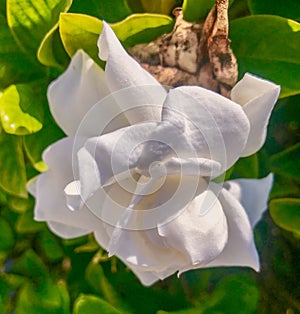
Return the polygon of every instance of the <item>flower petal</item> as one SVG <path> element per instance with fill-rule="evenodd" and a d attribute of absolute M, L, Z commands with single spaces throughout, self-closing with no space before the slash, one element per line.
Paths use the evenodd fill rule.
<path fill-rule="evenodd" d="M 57 79 L 49 85 L 48 92 L 47 94 L 51 112 L 56 121 L 67 135 L 75 135 L 81 120 L 89 109 L 102 98 L 109 94 L 109 91 L 106 85 L 103 70 L 83 51 L 79 49 L 73 57 L 69 66 L 65 72 Z"/>
<path fill-rule="evenodd" d="M 99 137 L 91 138 L 86 142 L 84 148 L 79 153 L 79 162 L 80 178 L 82 189 L 84 189 L 85 198 L 91 194 L 101 185 L 103 186 L 112 183 L 111 180 L 114 180 L 123 173 L 128 173 L 131 169 L 135 168 L 140 154 L 141 144 L 147 140 L 149 135 L 156 126 L 158 124 L 149 122 L 150 123 L 143 123 L 124 128 L 118 130 Z"/>
<path fill-rule="evenodd" d="M 131 57 L 127 53 L 108 24 L 103 21 L 103 28 L 98 43 L 100 59 L 107 61 L 105 71 L 105 77 L 108 85 L 111 91 L 115 92 L 125 88 L 122 92 L 113 94 L 124 113 L 127 110 L 129 105 L 140 106 L 134 110 L 128 111 L 125 114 L 131 124 L 134 124 L 139 122 L 152 120 L 156 121 L 160 120 L 161 110 L 162 104 L 166 96 L 166 91 L 151 74 L 146 71 Z M 147 106 L 150 104 L 155 104 L 155 107 Z"/>
<path fill-rule="evenodd" d="M 247 140 L 249 132 L 249 122 L 245 114 L 240 106 L 224 97 L 218 94 L 203 88 L 194 86 L 183 86 L 170 91 L 163 106 L 162 119 L 164 127 L 166 121 L 173 125 L 173 129 L 176 128 L 181 135 L 185 137 L 199 157 L 214 160 L 222 164 L 221 172 L 231 167 L 238 158 L 243 150 Z"/>
<path fill-rule="evenodd" d="M 58 234 L 64 236 L 71 236 L 75 234 L 87 234 L 99 227 L 98 219 L 84 207 L 80 210 L 76 211 L 72 211 L 67 207 L 64 189 L 67 184 L 75 179 L 72 166 L 72 151 L 74 142 L 74 138 L 64 138 L 49 147 L 44 154 L 44 159 L 50 169 L 46 172 L 38 176 L 36 186 L 36 190 L 35 219 L 39 221 L 48 221 L 53 231 L 57 230 Z M 64 225 L 68 225 L 67 229 L 63 230 Z M 75 229 L 69 228 L 71 227 L 75 227 Z M 83 231 L 78 231 L 78 228 Z"/>
<path fill-rule="evenodd" d="M 268 198 L 272 187 L 273 181 L 273 174 L 269 174 L 268 176 L 262 179 L 241 179 L 226 181 L 224 186 L 242 205 L 245 209 L 249 218 L 251 224 L 253 228 L 261 218 L 264 212 L 267 208 Z"/>
<path fill-rule="evenodd" d="M 78 227 L 76 227 L 72 226 L 58 222 L 51 221 L 47 221 L 47 224 L 50 230 L 57 235 L 62 238 L 66 239 L 70 239 L 78 237 L 91 233 L 86 230 Z"/>
<path fill-rule="evenodd" d="M 264 144 L 267 132 L 267 127 L 272 110 L 278 98 L 280 91 L 280 86 L 265 80 L 256 77 L 247 73 L 246 73 L 242 80 L 237 83 L 231 92 L 231 99 L 241 105 L 250 122 L 250 131 L 247 143 L 242 154 L 243 157 L 251 155 L 258 151 Z"/>
<path fill-rule="evenodd" d="M 228 242 L 222 252 L 211 262 L 205 265 L 205 267 L 234 266 L 250 267 L 259 272 L 259 257 L 255 245 L 251 226 L 245 210 L 236 198 L 229 192 L 225 189 L 222 189 L 218 184 L 211 183 L 211 186 L 222 205 L 227 220 L 228 228 Z"/>
<path fill-rule="evenodd" d="M 160 236 L 163 236 L 166 244 L 168 246 L 178 250 L 187 257 L 187 263 L 180 266 L 186 266 L 188 264 L 192 267 L 194 265 L 204 265 L 217 257 L 222 251 L 227 242 L 227 225 L 225 216 L 223 212 L 222 207 L 216 195 L 208 189 L 205 189 L 206 186 L 203 182 L 203 191 L 191 201 L 191 202 L 180 215 L 170 222 L 158 228 Z"/>

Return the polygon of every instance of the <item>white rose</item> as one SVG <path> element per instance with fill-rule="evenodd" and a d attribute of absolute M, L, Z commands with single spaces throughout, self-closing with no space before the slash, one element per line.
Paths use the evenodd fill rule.
<path fill-rule="evenodd" d="M 163 279 L 177 271 L 181 272 L 194 268 L 220 266 L 247 266 L 259 271 L 259 261 L 253 238 L 253 229 L 265 209 L 272 184 L 272 175 L 260 180 L 244 179 L 228 181 L 223 186 L 212 181 L 235 163 L 241 157 L 251 155 L 261 148 L 265 140 L 268 120 L 279 93 L 279 86 L 248 74 L 232 89 L 232 101 L 215 93 L 197 86 L 185 86 L 172 89 L 168 92 L 132 58 L 127 54 L 108 25 L 104 23 L 103 30 L 99 40 L 99 57 L 106 62 L 105 72 L 81 50 L 75 54 L 67 70 L 48 87 L 48 99 L 53 117 L 68 136 L 47 148 L 43 157 L 50 170 L 38 176 L 28 189 L 36 196 L 35 220 L 46 221 L 51 231 L 64 238 L 72 238 L 93 232 L 97 242 L 111 254 L 118 256 L 139 278 L 144 285 L 150 285 L 159 279 Z"/>

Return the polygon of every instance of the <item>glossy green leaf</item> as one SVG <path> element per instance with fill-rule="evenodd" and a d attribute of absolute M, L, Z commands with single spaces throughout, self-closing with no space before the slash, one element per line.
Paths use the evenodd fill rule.
<path fill-rule="evenodd" d="M 14 242 L 14 235 L 12 230 L 10 226 L 7 221 L 0 217 L 0 240 L 1 238 L 0 245 L 0 251 L 6 251 L 10 249 L 13 246 Z"/>
<path fill-rule="evenodd" d="M 91 15 L 107 22 L 112 23 L 120 21 L 129 16 L 132 12 L 126 0 L 114 0 L 112 5 L 112 0 L 103 0 L 99 1 L 95 0 L 74 0 L 70 10 L 71 13 L 79 13 L 84 14 Z"/>
<path fill-rule="evenodd" d="M 210 10 L 213 6 L 215 4 L 215 0 L 184 0 L 182 6 L 184 19 L 187 21 L 193 22 L 204 21 L 207 16 Z M 229 5 L 231 5 L 234 0 L 229 0 Z"/>
<path fill-rule="evenodd" d="M 27 197 L 27 191 L 25 187 L 26 183 L 26 174 L 22 144 L 21 138 L 14 135 L 8 135 L 3 132 L 0 135 L 0 187 L 5 191 L 10 194 L 20 197 L 25 198 Z"/>
<path fill-rule="evenodd" d="M 62 44 L 61 39 L 59 35 L 58 24 L 56 24 L 46 35 L 43 39 L 38 49 L 37 56 L 39 62 L 46 66 L 55 67 L 62 69 L 66 68 L 69 62 L 69 58 Z"/>
<path fill-rule="evenodd" d="M 45 115 L 45 119 L 44 124 L 42 130 L 34 134 L 30 135 L 24 137 L 24 146 L 26 154 L 28 158 L 32 164 L 35 169 L 42 172 L 47 170 L 47 166 L 42 160 L 42 154 L 45 149 L 51 144 L 57 141 L 65 136 L 61 129 L 58 127 L 51 117 L 49 112 L 47 111 Z"/>
<path fill-rule="evenodd" d="M 35 53 L 42 39 L 47 33 L 58 21 L 60 13 L 67 11 L 73 0 L 25 0 L 21 1 L 17 0 L 7 0 L 7 16 L 8 24 L 16 40 L 22 49 L 26 51 L 30 51 Z"/>
<path fill-rule="evenodd" d="M 272 171 L 279 174 L 296 180 L 300 180 L 300 163 L 299 159 L 300 153 L 300 143 L 297 144 L 277 154 L 273 155 L 271 159 L 271 163 Z"/>
<path fill-rule="evenodd" d="M 272 81 L 281 85 L 281 98 L 300 93 L 300 53 L 300 24 L 294 21 L 276 16 L 259 15 L 242 18 L 232 21 L 230 28 L 230 37 L 232 41 L 231 45 L 239 64 L 239 73 L 242 77 L 245 72 L 249 72 Z"/>
<path fill-rule="evenodd" d="M 275 199 L 270 202 L 269 208 L 271 216 L 276 224 L 282 228 L 289 231 L 296 233 L 300 236 L 300 199 L 294 198 L 284 198 L 280 199 Z"/>
<path fill-rule="evenodd" d="M 25 135 L 37 132 L 42 128 L 43 105 L 41 101 L 40 97 L 37 97 L 36 93 L 29 84 L 20 84 L 16 85 L 12 85 L 5 90 L 0 100 L 0 117 L 2 126 L 6 133 L 10 134 L 21 135 Z"/>
<path fill-rule="evenodd" d="M 16 231 L 21 234 L 34 233 L 39 231 L 43 229 L 45 225 L 43 222 L 40 222 L 34 221 L 33 217 L 33 213 L 32 210 L 29 210 L 22 214 L 17 221 L 16 226 Z"/>
<path fill-rule="evenodd" d="M 171 32 L 173 28 L 174 22 L 169 16 L 157 14 L 134 14 L 122 21 L 112 25 L 111 24 L 112 28 L 123 45 L 128 46 L 132 46 L 136 44 L 142 43 L 146 43 L 152 41 L 156 39 L 163 34 Z"/>
<path fill-rule="evenodd" d="M 173 8 L 174 9 L 179 4 L 178 1 L 174 0 L 154 0 L 150 1 L 146 0 L 141 0 L 142 5 L 145 11 L 145 12 L 150 13 L 170 14 L 171 14 Z"/>
<path fill-rule="evenodd" d="M 59 22 L 59 29 L 62 42 L 67 52 L 71 57 L 75 54 L 78 49 L 83 49 L 87 53 L 97 62 L 99 60 L 98 56 L 98 52 L 97 43 L 99 35 L 102 29 L 102 21 L 96 18 L 87 15 L 79 14 L 63 13 L 65 14 L 61 14 Z"/>
<path fill-rule="evenodd" d="M 283 1 L 263 0 L 248 0 L 249 6 L 252 14 L 265 14 L 276 15 L 280 16 L 297 20 L 300 20 L 299 0 L 287 0 Z"/>
<path fill-rule="evenodd" d="M 121 312 L 116 309 L 104 300 L 92 295 L 87 295 L 81 294 L 75 301 L 73 314 L 97 314 L 101 313 L 110 314 L 121 314 Z"/>
<path fill-rule="evenodd" d="M 59 25 L 60 33 L 63 44 L 70 57 L 79 49 L 83 49 L 97 62 L 101 64 L 99 61 L 97 43 L 99 35 L 102 29 L 102 21 L 93 17 L 85 15 L 64 13 L 66 14 L 61 14 Z M 173 21 L 169 16 L 154 14 L 134 14 L 122 21 L 111 25 L 116 34 L 120 40 L 125 46 L 129 46 L 140 43 L 152 41 L 159 36 L 172 30 Z"/>

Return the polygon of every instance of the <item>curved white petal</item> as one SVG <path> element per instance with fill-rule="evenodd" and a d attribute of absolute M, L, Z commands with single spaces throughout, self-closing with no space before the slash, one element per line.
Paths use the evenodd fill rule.
<path fill-rule="evenodd" d="M 188 263 L 182 264 L 180 268 L 189 264 L 191 269 L 193 265 L 205 265 L 217 257 L 223 250 L 227 242 L 227 224 L 225 216 L 223 212 L 222 206 L 214 193 L 208 189 L 207 189 L 194 198 L 191 202 L 180 215 L 170 222 L 158 228 L 160 235 L 164 237 L 166 245 L 180 251 L 183 254 L 187 257 Z"/>
<path fill-rule="evenodd" d="M 73 57 L 70 64 L 65 72 L 57 79 L 49 85 L 47 95 L 51 112 L 59 126 L 60 126 L 67 135 L 75 135 L 81 121 L 84 116 L 92 106 L 109 93 L 105 80 L 103 70 L 83 51 L 79 49 Z"/>
<path fill-rule="evenodd" d="M 164 123 L 167 122 L 173 125 L 173 129 L 177 128 L 177 132 L 186 138 L 186 142 L 190 144 L 198 155 L 200 157 L 214 160 L 222 164 L 222 171 L 228 169 L 238 159 L 246 144 L 249 132 L 249 122 L 242 108 L 237 104 L 218 94 L 203 88 L 194 86 L 183 86 L 170 91 L 163 106 L 162 119 L 162 126 L 170 127 Z M 182 149 L 187 149 L 183 145 Z"/>
<path fill-rule="evenodd" d="M 249 218 L 252 227 L 254 227 L 261 218 L 264 212 L 267 208 L 268 198 L 272 187 L 273 181 L 273 174 L 269 174 L 267 177 L 260 179 L 241 179 L 226 181 L 224 186 L 242 205 L 245 209 Z"/>
<path fill-rule="evenodd" d="M 131 124 L 134 124 L 139 122 L 152 120 L 157 121 L 160 119 L 162 104 L 166 96 L 166 91 L 151 74 L 146 71 L 131 57 L 127 53 L 124 49 L 109 25 L 103 22 L 103 29 L 98 41 L 99 53 L 99 58 L 106 61 L 105 76 L 108 85 L 111 91 L 116 92 L 113 95 L 124 112 L 132 105 L 140 107 L 133 110 L 127 111 L 125 114 Z M 157 105 L 154 107 L 146 105 L 150 104 Z"/>
<path fill-rule="evenodd" d="M 100 182 L 102 186 L 109 184 L 111 179 L 115 180 L 117 176 L 123 173 L 127 173 L 132 169 L 136 167 L 141 149 L 141 144 L 147 141 L 149 135 L 156 126 L 156 123 L 148 122 L 126 127 L 99 137 L 91 138 L 85 143 L 84 147 L 79 153 L 79 162 L 80 178 L 82 189 L 89 190 L 84 193 L 88 196 L 93 193 L 93 190 L 98 189 Z"/>
<path fill-rule="evenodd" d="M 63 223 L 51 221 L 47 221 L 47 224 L 50 230 L 57 235 L 62 238 L 66 239 L 70 239 L 82 236 L 87 234 L 90 233 L 90 232 L 86 230 L 79 227 L 76 227 L 68 225 Z"/>
<path fill-rule="evenodd" d="M 243 157 L 253 154 L 259 150 L 263 145 L 265 141 L 267 131 L 267 127 L 272 110 L 278 98 L 280 91 L 280 86 L 265 80 L 256 77 L 247 73 L 234 87 L 231 92 L 231 99 L 241 105 L 250 122 L 250 131 L 247 143 L 242 154 Z"/>
<path fill-rule="evenodd" d="M 43 156 L 46 163 L 50 169 L 46 172 L 38 176 L 36 186 L 36 190 L 35 219 L 41 221 L 45 221 L 49 222 L 53 229 L 57 230 L 58 234 L 68 234 L 68 230 L 73 230 L 69 227 L 75 227 L 75 235 L 78 229 L 85 229 L 79 234 L 89 233 L 99 227 L 98 219 L 84 207 L 80 210 L 72 212 L 67 206 L 64 190 L 67 184 L 68 184 L 74 180 L 74 175 L 72 165 L 72 151 L 74 142 L 74 138 L 65 138 L 48 147 Z M 63 232 L 63 225 L 67 225 L 69 229 Z M 54 223 L 58 223 L 62 225 L 54 225 Z"/>
<path fill-rule="evenodd" d="M 236 198 L 228 191 L 215 184 L 211 183 L 211 185 L 222 205 L 222 207 L 226 216 L 228 228 L 228 242 L 222 252 L 211 262 L 205 265 L 205 267 L 234 266 L 250 267 L 259 272 L 260 267 L 258 254 L 255 246 L 252 228 L 244 208 L 242 206 Z"/>

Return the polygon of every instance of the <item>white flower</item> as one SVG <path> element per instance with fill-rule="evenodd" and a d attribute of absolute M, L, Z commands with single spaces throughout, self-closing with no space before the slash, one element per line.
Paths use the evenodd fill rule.
<path fill-rule="evenodd" d="M 178 271 L 182 272 L 194 268 L 218 266 L 247 266 L 259 271 L 259 261 L 253 238 L 253 229 L 265 209 L 272 184 L 272 175 L 260 180 L 244 179 L 228 181 L 223 186 L 212 181 L 235 163 L 241 157 L 251 155 L 261 148 L 265 140 L 268 120 L 279 93 L 279 86 L 248 74 L 232 89 L 232 101 L 205 89 L 194 86 L 185 86 L 172 89 L 168 92 L 149 74 L 140 67 L 125 51 L 108 25 L 104 23 L 103 30 L 99 40 L 99 57 L 106 62 L 105 72 L 81 50 L 75 54 L 67 70 L 49 86 L 48 97 L 51 111 L 56 121 L 68 136 L 50 146 L 44 153 L 43 157 L 50 170 L 41 174 L 29 188 L 36 198 L 35 219 L 47 222 L 51 231 L 64 238 L 72 238 L 93 232 L 100 245 L 120 258 L 139 278 L 144 285 L 149 285 Z"/>

